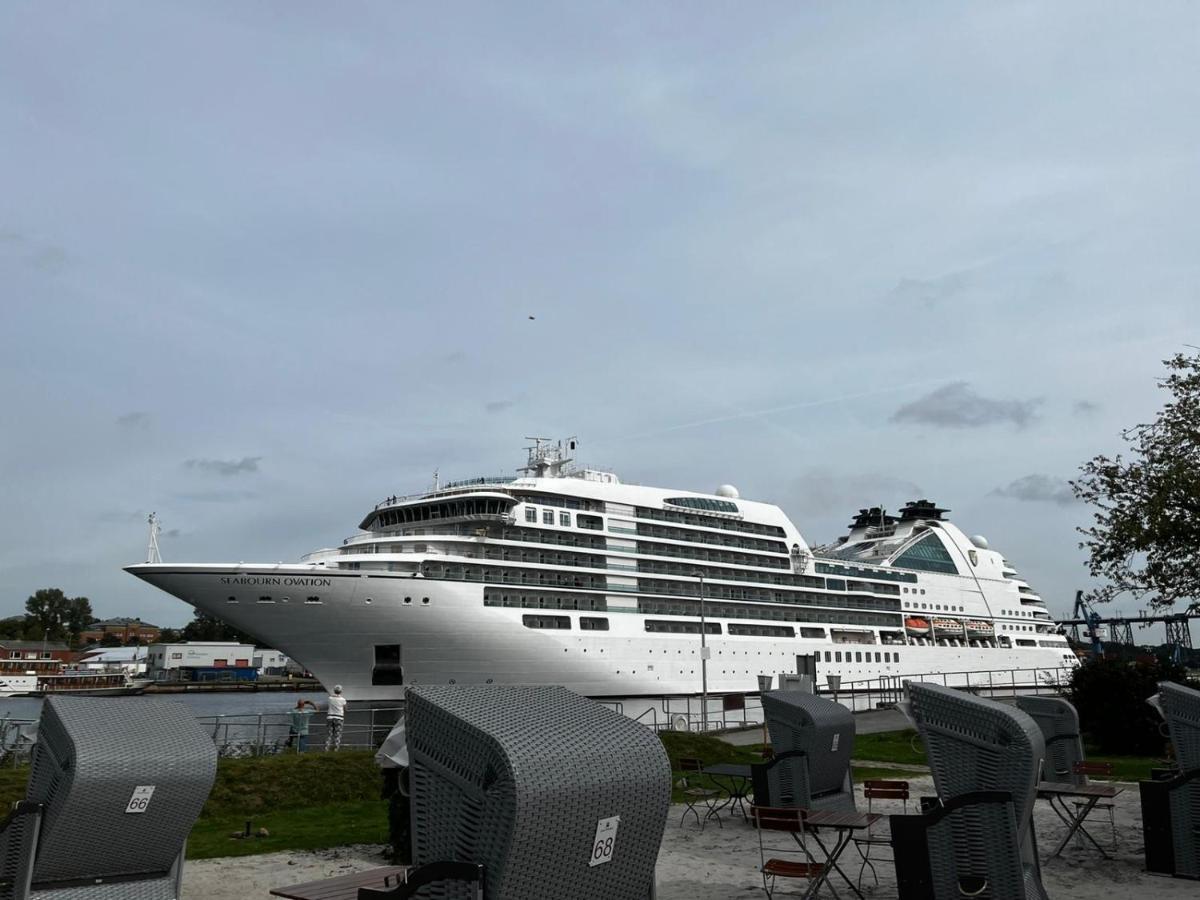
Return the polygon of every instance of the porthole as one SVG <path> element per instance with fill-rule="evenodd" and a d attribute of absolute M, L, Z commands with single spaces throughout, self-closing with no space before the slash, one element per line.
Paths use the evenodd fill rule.
<path fill-rule="evenodd" d="M 373 598 L 365 598 L 365 602 L 366 604 L 370 604 L 373 602 L 372 599 Z"/>
<path fill-rule="evenodd" d="M 406 596 L 403 601 L 404 604 L 411 604 L 412 600 L 411 596 Z"/>
<path fill-rule="evenodd" d="M 422 604 L 428 605 L 430 601 L 429 597 L 423 597 L 422 600 Z"/>

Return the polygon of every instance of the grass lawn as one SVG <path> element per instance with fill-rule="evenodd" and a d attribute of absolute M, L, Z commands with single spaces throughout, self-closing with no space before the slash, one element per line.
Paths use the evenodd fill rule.
<path fill-rule="evenodd" d="M 230 815 L 202 818 L 193 829 L 189 838 L 187 855 L 189 859 L 250 855 L 288 850 L 306 850 L 354 844 L 387 844 L 387 804 L 379 798 L 275 810 L 250 816 L 252 832 L 265 827 L 270 835 L 264 838 L 232 839 L 231 834 L 243 832 L 247 817 Z"/>
<path fill-rule="evenodd" d="M 856 735 L 854 758 L 873 761 L 909 764 L 928 765 L 924 747 L 915 729 L 907 729 L 900 731 Z"/>

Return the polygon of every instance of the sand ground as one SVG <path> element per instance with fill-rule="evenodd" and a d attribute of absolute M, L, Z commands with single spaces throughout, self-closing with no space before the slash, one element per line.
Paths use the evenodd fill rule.
<path fill-rule="evenodd" d="M 665 829 L 657 870 L 659 900 L 710 900 L 762 896 L 757 832 L 738 818 L 723 817 L 723 828 L 710 824 L 701 832 L 691 818 L 681 827 L 679 823 L 684 807 L 673 807 Z M 1133 897 L 1195 900 L 1200 894 L 1197 882 L 1147 875 L 1143 870 L 1141 820 L 1137 786 L 1128 783 L 1116 802 L 1117 845 L 1112 860 L 1104 860 L 1094 850 L 1074 840 L 1057 859 L 1043 863 L 1043 882 L 1051 900 L 1115 900 Z M 380 846 L 353 846 L 331 850 L 208 860 L 189 863 L 185 871 L 183 900 L 246 900 L 268 897 L 270 888 L 345 874 L 385 863 Z M 1034 813 L 1042 858 L 1056 846 L 1065 829 L 1044 800 L 1038 802 Z M 880 882 L 873 885 L 868 872 L 862 889 L 866 897 L 881 898 L 896 897 L 895 876 L 889 861 L 877 866 Z M 1107 814 L 1097 809 L 1088 820 L 1091 833 L 1107 848 L 1113 837 Z M 861 857 L 850 847 L 842 858 L 842 868 L 853 878 L 857 878 Z M 913 795 L 934 793 L 928 776 L 912 779 Z M 782 885 L 779 896 L 800 896 L 807 882 L 795 881 L 794 886 Z M 885 812 L 900 812 L 899 805 L 876 808 Z"/>

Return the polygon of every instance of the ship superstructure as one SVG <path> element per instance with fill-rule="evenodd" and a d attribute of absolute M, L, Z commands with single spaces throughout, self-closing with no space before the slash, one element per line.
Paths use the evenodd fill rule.
<path fill-rule="evenodd" d="M 516 473 L 451 482 L 414 495 L 389 497 L 374 507 L 343 545 L 309 554 L 296 564 L 142 564 L 128 571 L 286 652 L 328 685 L 339 683 L 352 700 L 392 700 L 412 683 L 555 683 L 595 698 L 699 693 L 701 606 L 703 601 L 710 693 L 755 691 L 758 675 L 796 671 L 802 660 L 815 661 L 817 671 L 852 681 L 880 676 L 1002 670 L 1047 671 L 1075 665 L 1077 660 L 1035 591 L 981 537 L 969 538 L 929 501 L 913 501 L 893 517 L 878 508 L 860 510 L 847 535 L 828 547 L 810 547 L 779 506 L 744 499 L 728 484 L 709 494 L 625 484 L 612 472 L 573 465 L 574 442 L 533 441 L 526 466 Z"/>

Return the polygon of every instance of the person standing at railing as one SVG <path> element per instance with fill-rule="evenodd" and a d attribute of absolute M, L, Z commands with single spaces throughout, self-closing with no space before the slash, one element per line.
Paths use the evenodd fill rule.
<path fill-rule="evenodd" d="M 327 735 L 325 747 L 325 751 L 339 751 L 341 745 L 347 700 L 342 695 L 342 685 L 335 685 L 332 693 L 328 698 L 326 722 L 327 726 Z"/>
<path fill-rule="evenodd" d="M 305 752 L 307 748 L 310 718 L 319 708 L 310 700 L 302 699 L 297 702 L 296 706 L 289 714 L 289 735 L 287 746 L 291 747 L 295 741 L 298 752 Z M 312 710 L 305 709 L 308 705 Z"/>

